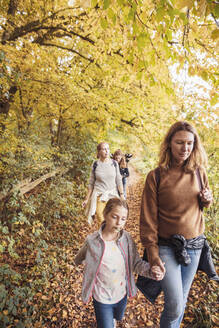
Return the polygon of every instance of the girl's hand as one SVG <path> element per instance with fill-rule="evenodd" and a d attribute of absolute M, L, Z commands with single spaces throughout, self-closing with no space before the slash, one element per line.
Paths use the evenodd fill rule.
<path fill-rule="evenodd" d="M 212 202 L 213 198 L 211 191 L 207 188 L 204 189 L 199 193 L 200 199 L 202 203 L 208 203 Z"/>
<path fill-rule="evenodd" d="M 155 265 L 151 267 L 150 272 L 150 273 L 152 277 L 152 279 L 159 281 L 163 279 L 166 271 L 164 267 L 164 271 L 163 269 L 162 271 L 160 266 L 158 266 Z"/>
<path fill-rule="evenodd" d="M 166 272 L 165 266 L 164 265 L 165 263 L 158 257 L 151 266 L 150 272 L 152 277 L 152 279 L 157 280 L 162 280 Z"/>

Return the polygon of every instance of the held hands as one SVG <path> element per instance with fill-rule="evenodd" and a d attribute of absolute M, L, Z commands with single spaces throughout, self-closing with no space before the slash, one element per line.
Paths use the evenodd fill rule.
<path fill-rule="evenodd" d="M 208 203 L 212 202 L 213 198 L 211 191 L 207 188 L 204 188 L 199 194 L 200 199 L 202 203 Z"/>
<path fill-rule="evenodd" d="M 166 271 L 166 270 L 164 266 L 165 263 L 160 260 L 159 259 L 159 263 L 156 263 L 159 265 L 153 265 L 150 270 L 150 274 L 152 278 L 153 279 L 159 281 L 163 279 L 165 275 Z"/>

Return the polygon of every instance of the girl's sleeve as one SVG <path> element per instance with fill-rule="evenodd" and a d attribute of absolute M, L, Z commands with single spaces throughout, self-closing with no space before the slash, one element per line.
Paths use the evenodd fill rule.
<path fill-rule="evenodd" d="M 158 235 L 158 214 L 157 193 L 157 189 L 155 175 L 155 171 L 150 171 L 147 176 L 142 196 L 141 206 L 140 219 L 140 236 L 143 247 L 146 248 L 147 252 L 148 260 L 151 266 L 159 260 Z"/>
<path fill-rule="evenodd" d="M 85 242 L 78 252 L 74 260 L 74 261 L 76 265 L 80 265 L 85 259 L 88 245 L 87 239 Z"/>
<path fill-rule="evenodd" d="M 136 245 L 132 237 L 129 234 L 129 253 L 130 259 L 132 262 L 133 271 L 139 275 L 147 277 L 152 278 L 150 274 L 150 267 L 149 263 L 141 259 L 138 252 Z"/>

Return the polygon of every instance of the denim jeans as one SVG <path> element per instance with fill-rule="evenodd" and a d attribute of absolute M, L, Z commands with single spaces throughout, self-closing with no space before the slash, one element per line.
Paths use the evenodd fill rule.
<path fill-rule="evenodd" d="M 159 246 L 159 251 L 160 257 L 165 264 L 166 272 L 164 279 L 161 282 L 162 288 L 164 292 L 164 309 L 161 316 L 160 324 L 160 328 L 179 328 L 183 317 L 189 291 L 195 275 L 198 265 L 201 253 L 201 249 L 187 249 L 187 253 L 188 253 L 191 259 L 191 263 L 187 266 L 182 265 L 177 262 L 174 253 L 173 249 L 168 246 Z"/>
<path fill-rule="evenodd" d="M 97 325 L 98 328 L 113 328 L 114 326 L 113 319 L 120 320 L 123 318 L 127 302 L 127 294 L 122 300 L 117 303 L 113 304 L 104 304 L 97 301 L 93 298 L 93 303 L 96 317 Z"/>
<path fill-rule="evenodd" d="M 123 189 L 125 200 L 127 196 L 126 190 L 127 180 L 127 178 L 126 177 L 122 177 Z"/>

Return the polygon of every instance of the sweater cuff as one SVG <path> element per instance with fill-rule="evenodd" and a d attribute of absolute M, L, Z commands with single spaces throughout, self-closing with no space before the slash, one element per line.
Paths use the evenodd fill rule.
<path fill-rule="evenodd" d="M 148 261 L 150 264 L 150 266 L 153 266 L 156 261 L 160 259 L 159 254 L 159 249 L 158 245 L 153 245 L 155 246 L 151 246 L 147 248 L 147 251 Z"/>

